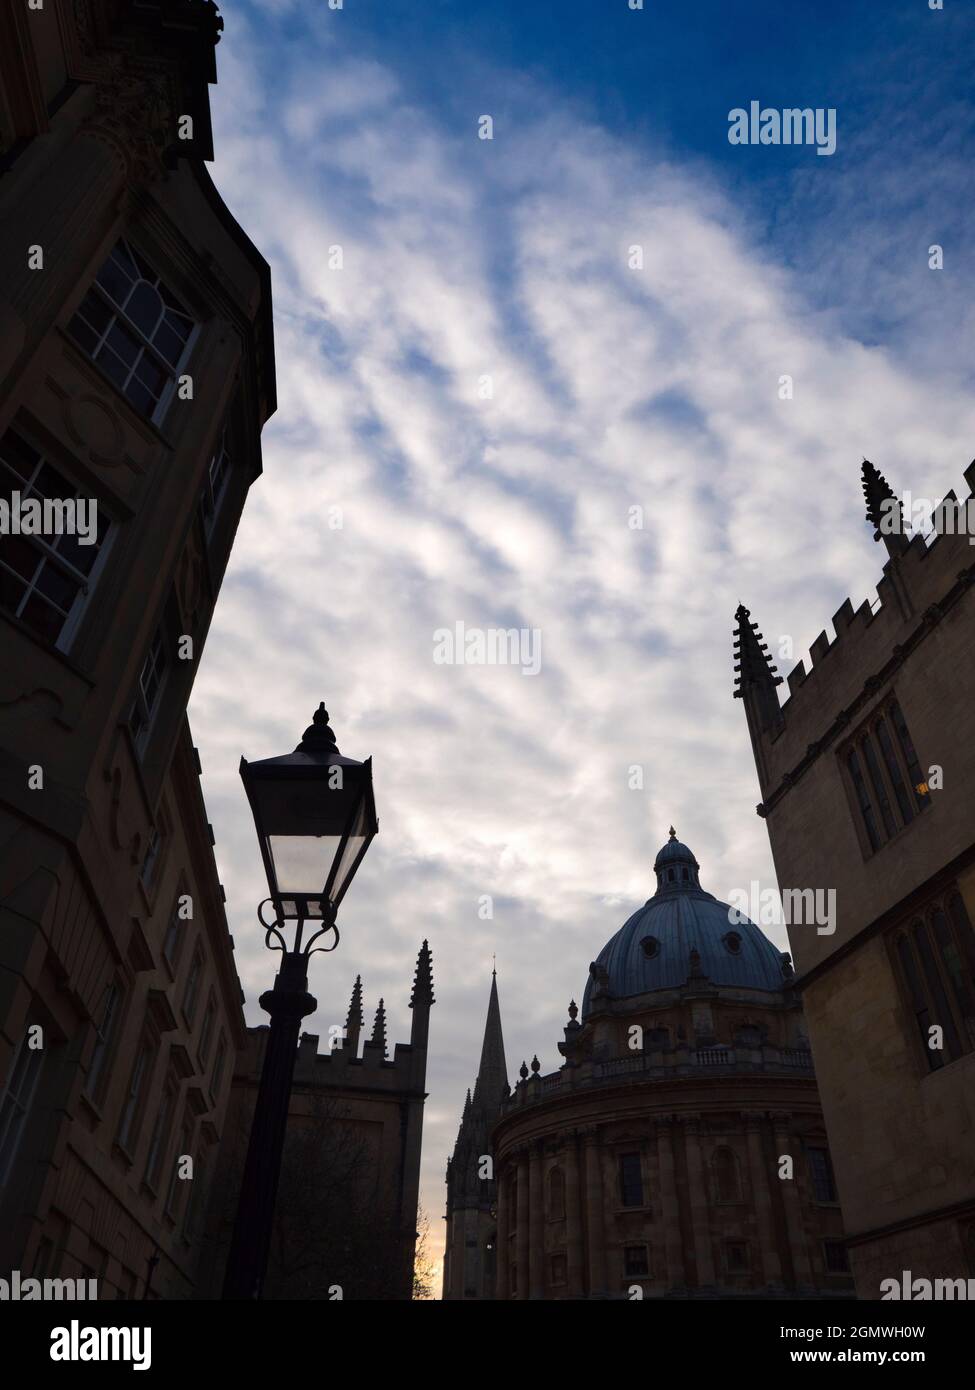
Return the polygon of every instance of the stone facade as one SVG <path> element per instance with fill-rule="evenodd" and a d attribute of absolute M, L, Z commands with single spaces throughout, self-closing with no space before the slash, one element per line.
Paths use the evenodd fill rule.
<path fill-rule="evenodd" d="M 745 706 L 777 875 L 781 889 L 836 889 L 837 930 L 827 935 L 799 921 L 788 928 L 808 1022 L 859 1297 L 879 1298 L 880 1280 L 909 1271 L 930 1279 L 975 1276 L 975 822 L 975 745 L 964 733 L 975 705 L 975 556 L 965 534 L 942 534 L 931 543 L 882 526 L 883 513 L 899 515 L 893 493 L 875 467 L 863 464 L 868 520 L 888 550 L 876 604 L 845 601 L 834 617 L 835 639 L 822 633 L 813 645 L 811 671 L 800 662 L 788 677 L 789 695 L 780 708 L 775 689 L 779 681 L 746 610 L 738 610 L 739 695 Z M 975 482 L 974 464 L 965 472 L 970 494 Z"/>
<path fill-rule="evenodd" d="M 86 548 L 67 534 L 0 536 L 0 1095 L 0 1267 L 37 1275 L 98 1277 L 102 1296 L 124 1295 L 188 1297 L 197 1289 L 199 1226 L 226 1118 L 234 1053 L 245 1041 L 240 991 L 185 710 L 241 509 L 261 466 L 260 432 L 275 403 L 269 274 L 266 264 L 221 202 L 204 166 L 210 150 L 208 93 L 221 21 L 210 0 L 161 5 L 130 0 L 79 0 L 33 8 L 4 5 L 0 31 L 0 451 L 5 493 L 95 501 L 98 538 Z"/>
<path fill-rule="evenodd" d="M 370 1037 L 359 1046 L 363 1020 L 361 981 L 357 979 L 341 1044 L 320 1054 L 317 1035 L 302 1034 L 296 1064 L 275 1230 L 264 1298 L 330 1298 L 340 1289 L 343 1300 L 412 1299 L 417 1226 L 419 1176 L 430 1010 L 434 1002 L 431 953 L 425 941 L 419 953 L 409 1006 L 413 1013 L 409 1044 L 396 1043 L 391 1060 L 387 1054 L 385 1005 L 380 999 Z M 223 1182 L 216 1191 L 208 1224 L 207 1265 L 214 1295 L 218 1296 L 268 1034 L 267 1027 L 247 1029 L 246 1045 L 236 1059 L 227 1125 L 228 1142 L 222 1154 Z"/>
<path fill-rule="evenodd" d="M 496 1250 L 496 1297 L 505 1299 L 722 1298 L 843 1298 L 852 1295 L 842 1228 L 805 1026 L 788 957 L 781 957 L 753 924 L 740 917 L 732 926 L 728 908 L 700 889 L 696 859 L 673 835 L 656 861 L 657 892 L 610 941 L 590 968 L 581 1023 L 574 1002 L 559 1048 L 565 1065 L 545 1076 L 536 1057 L 502 1105 L 490 1139 L 496 1191 L 479 1236 Z"/>

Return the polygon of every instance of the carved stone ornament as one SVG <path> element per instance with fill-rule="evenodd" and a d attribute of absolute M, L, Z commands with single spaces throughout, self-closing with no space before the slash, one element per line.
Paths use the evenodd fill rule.
<path fill-rule="evenodd" d="M 107 143 L 120 160 L 130 181 L 135 184 L 149 183 L 166 175 L 165 153 L 174 141 L 172 93 L 166 77 L 157 72 L 135 68 L 118 53 L 107 56 L 105 76 L 94 85 L 94 109 L 82 126 L 85 132 Z"/>

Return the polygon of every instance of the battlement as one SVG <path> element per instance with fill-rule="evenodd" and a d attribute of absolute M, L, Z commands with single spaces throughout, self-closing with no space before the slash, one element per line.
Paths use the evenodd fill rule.
<path fill-rule="evenodd" d="M 934 535 L 930 542 L 917 533 L 911 539 L 896 537 L 877 588 L 877 600 L 864 599 L 856 609 L 848 596 L 832 617 L 833 637 L 824 629 L 811 644 L 807 661 L 799 660 L 787 675 L 788 695 L 776 710 L 773 685 L 780 683 L 766 654 L 760 667 L 754 653 L 768 651 L 760 636 L 745 635 L 744 641 L 751 649 L 750 665 L 742 665 L 736 696 L 745 699 L 753 738 L 761 752 L 760 769 L 763 797 L 808 758 L 814 756 L 837 720 L 851 719 L 892 680 L 904 659 L 944 617 L 975 578 L 975 535 L 946 533 Z M 964 472 L 969 491 L 966 503 L 975 503 L 975 461 Z M 739 610 L 738 643 L 741 647 L 747 611 Z M 954 490 L 943 501 L 956 505 Z"/>
<path fill-rule="evenodd" d="M 386 1014 L 384 1000 L 379 999 L 370 1036 L 360 1043 L 363 1025 L 363 997 L 361 976 L 356 976 L 344 1027 L 334 1026 L 324 1049 L 320 1051 L 320 1034 L 301 1033 L 295 1064 L 294 1086 L 314 1089 L 411 1093 L 422 1091 L 425 1077 L 429 1012 L 433 999 L 432 955 L 426 940 L 419 951 L 409 1006 L 413 1013 L 410 1043 L 397 1043 L 389 1060 L 386 1036 Z M 261 1073 L 270 1030 L 268 1024 L 249 1028 L 236 1067 L 236 1079 L 255 1084 Z"/>

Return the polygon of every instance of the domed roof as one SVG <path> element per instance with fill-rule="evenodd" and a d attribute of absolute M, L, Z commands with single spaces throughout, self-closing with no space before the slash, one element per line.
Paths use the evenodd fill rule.
<path fill-rule="evenodd" d="M 782 955 L 755 924 L 700 888 L 698 862 L 690 849 L 678 840 L 672 826 L 669 841 L 660 850 L 653 865 L 658 887 L 647 903 L 631 916 L 603 948 L 592 967 L 583 998 L 582 1017 L 588 1017 L 597 978 L 609 996 L 619 999 L 684 986 L 693 971 L 714 986 L 779 991 L 785 986 Z"/>

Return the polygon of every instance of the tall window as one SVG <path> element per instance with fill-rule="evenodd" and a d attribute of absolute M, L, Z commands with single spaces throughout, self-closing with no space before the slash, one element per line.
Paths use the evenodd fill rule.
<path fill-rule="evenodd" d="M 212 1101 L 216 1103 L 219 1099 L 223 1073 L 226 1058 L 227 1044 L 225 1034 L 221 1033 L 216 1053 L 210 1087 Z"/>
<path fill-rule="evenodd" d="M 140 754 L 144 752 L 153 723 L 158 711 L 160 694 L 169 668 L 169 660 L 164 627 L 161 623 L 151 642 L 140 673 L 136 695 L 129 717 L 129 726 L 137 748 Z"/>
<path fill-rule="evenodd" d="M 142 1116 L 155 1047 L 154 1040 L 146 1033 L 141 1041 L 132 1071 L 128 1090 L 120 1119 L 118 1134 L 118 1141 L 121 1147 L 130 1153 L 134 1149 Z"/>
<path fill-rule="evenodd" d="M 110 1055 L 117 1029 L 121 1002 L 121 992 L 117 982 L 112 981 L 105 990 L 96 1024 L 96 1042 L 86 1081 L 86 1091 L 93 1101 L 99 1099 L 104 1087 L 106 1076 L 106 1065 Z"/>
<path fill-rule="evenodd" d="M 153 1128 L 147 1159 L 145 1177 L 147 1184 L 154 1189 L 157 1187 L 164 1154 L 167 1146 L 177 1094 L 177 1088 L 171 1077 L 166 1083 Z"/>
<path fill-rule="evenodd" d="M 733 1203 L 740 1201 L 741 1191 L 738 1158 L 728 1145 L 718 1146 L 714 1152 L 711 1162 L 713 1187 L 716 1202 Z"/>
<path fill-rule="evenodd" d="M 855 736 L 843 754 L 861 823 L 871 852 L 875 852 L 902 828 L 910 824 L 918 813 L 930 806 L 930 793 L 900 705 L 896 700 L 889 700 Z"/>
<path fill-rule="evenodd" d="M 195 1015 L 199 994 L 204 961 L 201 949 L 199 945 L 194 953 L 185 985 L 182 1006 L 183 1011 L 188 1023 L 192 1025 Z"/>
<path fill-rule="evenodd" d="M 215 993 L 211 990 L 204 1013 L 199 1042 L 199 1059 L 202 1066 L 207 1060 L 217 1010 Z"/>
<path fill-rule="evenodd" d="M 161 836 L 157 827 L 153 826 L 149 832 L 146 849 L 140 871 L 140 879 L 144 887 L 148 888 L 153 882 L 161 844 Z"/>
<path fill-rule="evenodd" d="M 43 1048 L 31 1048 L 28 1044 L 28 1034 L 26 1031 L 14 1054 L 4 1089 L 0 1095 L 0 1187 L 7 1181 L 35 1095 L 43 1064 L 44 1052 Z"/>
<path fill-rule="evenodd" d="M 98 575 L 110 527 L 102 508 L 94 506 L 94 533 L 90 543 L 78 534 L 0 534 L 0 607 L 26 624 L 37 636 L 65 650 L 71 641 L 87 597 Z M 81 498 L 81 490 L 12 429 L 7 431 L 0 440 L 0 497 L 10 506 L 13 492 L 19 494 L 21 504 L 30 500 L 40 502 Z"/>
<path fill-rule="evenodd" d="M 903 990 L 914 1019 L 928 1067 L 934 1070 L 975 1049 L 975 935 L 964 903 L 957 889 L 950 889 L 945 896 L 930 903 L 910 925 L 898 931 L 894 944 L 894 953 L 899 965 Z M 939 1040 L 935 1028 L 939 1028 L 942 1047 L 931 1046 Z"/>
<path fill-rule="evenodd" d="M 859 759 L 855 751 L 851 750 L 847 756 L 847 762 L 863 822 L 872 850 L 879 850 L 881 842 L 868 789 L 862 773 Z"/>
<path fill-rule="evenodd" d="M 177 1151 L 173 1156 L 169 1183 L 165 1201 L 165 1212 L 175 1218 L 181 1201 L 183 1188 L 190 1178 L 180 1178 L 181 1159 L 190 1155 L 190 1148 L 192 1132 L 192 1122 L 186 1116 L 181 1129 Z"/>
<path fill-rule="evenodd" d="M 187 359 L 197 326 L 188 311 L 131 244 L 121 238 L 105 262 L 70 323 L 68 332 L 141 414 L 159 423 L 174 392 L 176 378 Z"/>
<path fill-rule="evenodd" d="M 649 1276 L 649 1266 L 648 1251 L 646 1245 L 630 1245 L 624 1247 L 624 1275 L 628 1278 L 642 1278 Z"/>
<path fill-rule="evenodd" d="M 621 1204 L 626 1207 L 643 1205 L 643 1188 L 641 1158 L 639 1152 L 620 1155 L 619 1162 Z"/>
<path fill-rule="evenodd" d="M 178 960 L 183 934 L 183 920 L 179 917 L 178 902 L 174 906 L 168 923 L 163 945 L 163 957 L 170 969 L 174 970 Z"/>
<path fill-rule="evenodd" d="M 837 1199 L 835 1184 L 829 1153 L 825 1146 L 808 1147 L 807 1154 L 810 1173 L 816 1202 L 823 1203 L 835 1203 Z"/>

